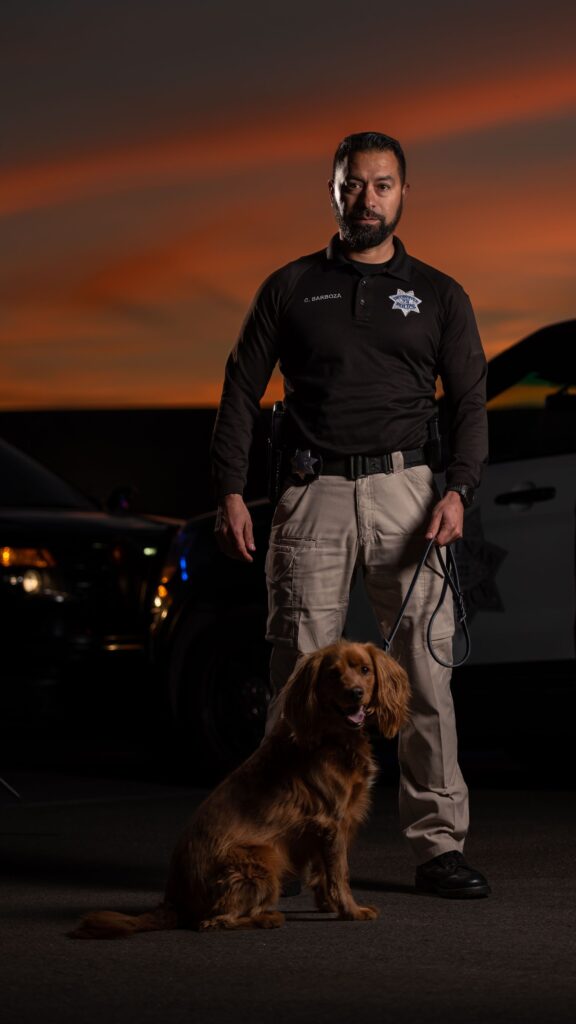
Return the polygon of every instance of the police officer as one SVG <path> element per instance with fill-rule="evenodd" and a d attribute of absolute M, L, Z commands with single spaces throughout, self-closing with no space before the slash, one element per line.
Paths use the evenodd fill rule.
<path fill-rule="evenodd" d="M 212 445 L 213 468 L 219 502 L 217 537 L 227 554 L 250 562 L 255 548 L 250 514 L 243 500 L 253 425 L 274 366 L 278 362 L 285 381 L 285 413 L 282 431 L 286 473 L 273 522 L 266 566 L 269 600 L 267 638 L 272 642 L 271 679 L 278 692 L 300 656 L 341 638 L 354 571 L 362 571 L 365 588 L 384 636 L 389 633 L 427 539 L 446 546 L 462 536 L 464 509 L 473 499 L 487 453 L 485 398 L 486 363 L 469 299 L 455 280 L 409 255 L 395 232 L 407 192 L 405 156 L 397 139 L 367 131 L 346 137 L 337 148 L 328 192 L 339 231 L 327 248 L 292 262 L 272 274 L 258 291 L 228 362 Z M 430 657 L 425 633 L 443 583 L 435 557 L 430 557 L 420 577 L 392 651 L 408 672 L 413 692 L 411 720 L 399 740 L 401 824 L 416 859 L 416 889 L 454 898 L 484 897 L 491 892 L 485 877 L 467 864 L 462 853 L 468 826 L 468 792 L 457 761 L 457 742 L 449 671 Z M 426 446 L 440 376 L 449 413 L 450 455 L 443 497 L 436 492 Z M 433 641 L 441 660 L 450 663 L 454 628 L 452 604 L 448 600 L 434 620 Z"/>

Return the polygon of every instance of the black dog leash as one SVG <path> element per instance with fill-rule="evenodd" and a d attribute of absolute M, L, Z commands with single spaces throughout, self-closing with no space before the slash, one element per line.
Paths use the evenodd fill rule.
<path fill-rule="evenodd" d="M 440 598 L 436 607 L 430 618 L 427 629 L 427 645 L 430 653 L 436 662 L 444 667 L 451 668 L 459 667 L 467 661 L 471 650 L 471 641 L 466 616 L 466 611 L 461 590 L 456 560 L 450 547 L 447 548 L 447 561 L 445 562 L 433 537 L 427 545 L 419 562 L 389 637 L 383 640 L 384 651 L 388 652 L 393 642 L 420 574 L 432 548 L 434 547 L 443 573 L 444 579 Z M 432 631 L 434 622 L 450 589 L 455 600 L 457 621 L 462 630 L 465 640 L 465 651 L 463 656 L 459 661 L 452 663 L 443 661 L 434 651 L 432 641 Z"/>

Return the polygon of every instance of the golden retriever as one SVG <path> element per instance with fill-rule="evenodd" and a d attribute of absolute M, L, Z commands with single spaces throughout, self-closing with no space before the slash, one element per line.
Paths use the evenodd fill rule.
<path fill-rule="evenodd" d="M 357 905 L 349 887 L 348 850 L 352 837 L 369 808 L 369 789 L 377 771 L 364 725 L 371 720 L 385 737 L 395 736 L 408 715 L 409 688 L 405 671 L 376 645 L 342 642 L 302 657 L 281 694 L 281 712 L 272 730 L 252 756 L 221 783 L 199 807 L 174 850 L 163 904 L 153 911 L 137 916 L 105 911 L 88 914 L 71 936 L 77 938 L 120 938 L 136 932 L 182 927 L 195 930 L 280 927 L 285 917 L 275 909 L 286 873 L 301 876 L 313 891 L 317 907 L 348 920 L 369 920 L 379 916 L 376 908 Z"/>

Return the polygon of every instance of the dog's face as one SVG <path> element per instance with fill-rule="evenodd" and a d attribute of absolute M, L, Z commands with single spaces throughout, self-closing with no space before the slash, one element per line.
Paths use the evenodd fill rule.
<path fill-rule="evenodd" d="M 344 727 L 353 731 L 359 730 L 363 727 L 368 709 L 372 703 L 376 681 L 375 668 L 372 658 L 363 644 L 341 644 L 327 651 L 321 661 L 317 684 L 317 699 L 321 713 L 327 718 L 335 717 L 335 724 L 341 723 Z"/>
<path fill-rule="evenodd" d="M 322 649 L 302 658 L 285 687 L 283 714 L 299 742 L 316 742 L 319 735 L 346 731 L 352 733 L 362 730 L 368 716 L 373 715 L 379 731 L 387 737 L 394 736 L 405 722 L 408 714 L 409 688 L 406 674 L 396 661 L 375 645 L 343 642 Z"/>

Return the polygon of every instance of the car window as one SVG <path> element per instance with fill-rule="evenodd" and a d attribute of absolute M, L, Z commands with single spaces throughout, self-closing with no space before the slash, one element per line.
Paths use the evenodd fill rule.
<path fill-rule="evenodd" d="M 561 387 L 542 378 L 537 372 L 532 372 L 488 402 L 488 412 L 490 435 L 490 462 L 495 462 L 562 454 L 576 451 L 576 386 L 568 385 Z"/>
<path fill-rule="evenodd" d="M 0 440 L 0 507 L 21 508 L 57 508 L 95 511 L 96 505 L 48 469 L 21 451 Z"/>

